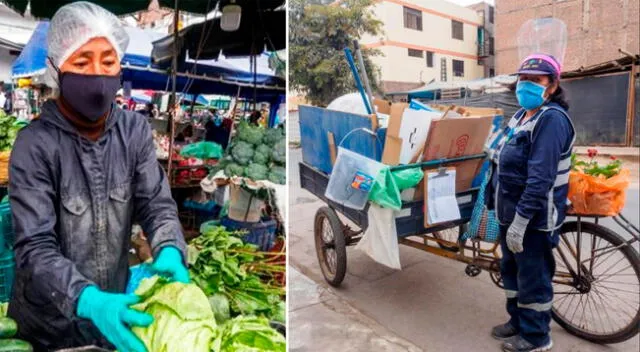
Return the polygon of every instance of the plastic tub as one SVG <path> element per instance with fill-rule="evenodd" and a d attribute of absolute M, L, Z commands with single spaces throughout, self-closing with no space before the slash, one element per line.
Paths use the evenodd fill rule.
<path fill-rule="evenodd" d="M 0 254 L 8 249 L 10 250 L 13 248 L 15 237 L 15 235 L 12 224 L 12 216 L 10 207 L 8 203 L 0 203 Z"/>
<path fill-rule="evenodd" d="M 364 209 L 368 201 L 369 195 L 378 174 L 385 165 L 374 160 L 344 148 L 340 147 L 338 151 L 337 159 L 330 177 L 325 196 L 329 199 L 337 203 L 346 207 L 358 210 Z"/>
<path fill-rule="evenodd" d="M 245 230 L 249 232 L 242 237 L 243 242 L 257 245 L 260 251 L 269 251 L 273 246 L 275 242 L 275 234 L 277 226 L 277 221 L 270 219 L 254 223 L 237 221 L 224 216 L 221 221 L 221 225 L 225 227 L 228 231 L 234 231 Z"/>
<path fill-rule="evenodd" d="M 0 302 L 7 302 L 10 298 L 13 285 L 14 278 L 15 272 L 15 264 L 14 257 L 12 252 L 4 252 L 0 257 Z"/>

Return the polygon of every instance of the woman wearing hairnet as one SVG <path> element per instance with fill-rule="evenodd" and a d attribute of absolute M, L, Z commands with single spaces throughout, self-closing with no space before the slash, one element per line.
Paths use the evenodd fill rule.
<path fill-rule="evenodd" d="M 128 278 L 128 254 L 132 222 L 141 224 L 149 240 L 155 259 L 153 267 L 157 272 L 181 282 L 189 282 L 189 275 L 185 265 L 185 244 L 176 209 L 166 178 L 156 159 L 150 126 L 144 116 L 117 108 L 112 102 L 120 85 L 120 60 L 128 44 L 128 37 L 118 18 L 102 8 L 86 2 L 77 2 L 60 8 L 51 21 L 48 36 L 49 67 L 59 90 L 59 96 L 43 105 L 40 118 L 21 131 L 16 141 L 11 158 L 9 191 L 16 237 L 15 247 L 16 277 L 8 314 L 18 322 L 20 338 L 30 341 L 37 351 L 92 345 L 127 351 L 146 351 L 144 346 L 131 331 L 131 327 L 149 325 L 154 318 L 128 307 L 138 301 L 138 296 L 123 294 Z"/>

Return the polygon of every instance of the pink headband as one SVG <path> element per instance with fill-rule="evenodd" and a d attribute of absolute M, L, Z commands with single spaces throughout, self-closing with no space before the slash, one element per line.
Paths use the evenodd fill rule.
<path fill-rule="evenodd" d="M 562 71 L 561 72 L 561 67 L 559 63 L 554 59 L 551 56 L 542 54 L 532 54 L 527 57 L 521 64 L 523 64 L 527 61 L 533 59 L 540 59 L 552 65 L 556 71 L 557 75 L 560 75 Z"/>

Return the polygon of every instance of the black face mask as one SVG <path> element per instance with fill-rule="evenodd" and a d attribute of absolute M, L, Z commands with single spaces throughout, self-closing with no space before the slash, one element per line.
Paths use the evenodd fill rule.
<path fill-rule="evenodd" d="M 58 72 L 58 77 L 60 93 L 65 102 L 79 114 L 84 118 L 91 122 L 96 122 L 108 112 L 120 86 L 120 76 L 98 75 L 90 75 L 67 72 L 61 72 L 56 68 Z"/>

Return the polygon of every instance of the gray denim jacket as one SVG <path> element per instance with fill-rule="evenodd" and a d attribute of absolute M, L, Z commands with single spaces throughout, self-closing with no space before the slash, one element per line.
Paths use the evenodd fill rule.
<path fill-rule="evenodd" d="M 43 106 L 41 116 L 20 132 L 11 155 L 9 193 L 16 239 L 15 246 L 16 276 L 8 314 L 17 321 L 20 330 L 19 335 L 43 349 L 53 349 L 93 344 L 105 346 L 106 342 L 91 323 L 76 316 L 76 306 L 80 292 L 88 285 L 94 284 L 109 292 L 124 292 L 128 278 L 128 257 L 131 229 L 134 220 L 142 226 L 149 240 L 154 256 L 162 248 L 169 245 L 175 246 L 185 253 L 185 242 L 166 176 L 157 161 L 150 125 L 142 115 L 114 107 L 107 119 L 104 133 L 96 143 L 80 136 L 75 128 L 63 117 L 54 101 L 48 101 Z"/>

